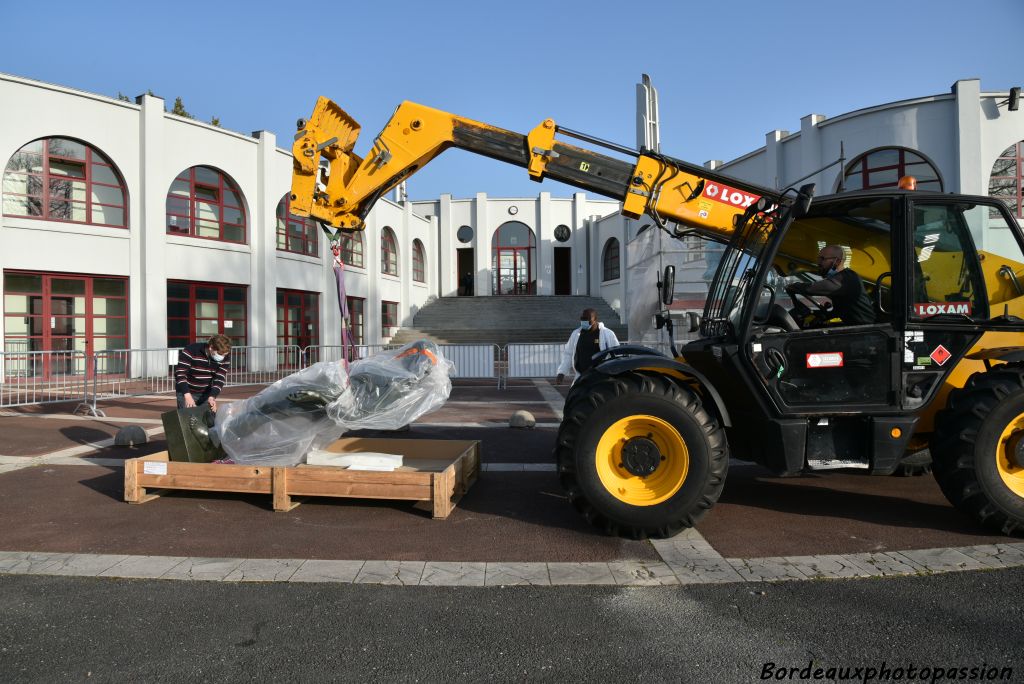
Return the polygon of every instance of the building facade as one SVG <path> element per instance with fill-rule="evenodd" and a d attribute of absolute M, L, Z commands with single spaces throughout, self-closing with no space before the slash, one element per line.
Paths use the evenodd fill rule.
<path fill-rule="evenodd" d="M 147 94 L 129 102 L 0 74 L 0 159 L 5 161 L 0 222 L 4 350 L 171 349 L 222 332 L 242 346 L 340 345 L 341 325 L 330 246 L 317 226 L 289 213 L 291 156 L 267 130 L 245 135 L 167 113 L 163 99 Z M 534 198 L 442 197 L 426 201 L 380 201 L 367 218 L 366 230 L 342 241 L 346 293 L 356 342 L 384 343 L 434 296 L 601 295 L 632 328 L 645 326 L 658 271 L 669 262 L 677 266 L 677 295 L 690 308 L 699 309 L 715 262 L 715 251 L 696 239 L 680 243 L 651 228 L 651 221 L 623 218 L 617 202 L 578 194 L 559 199 L 544 191 Z M 776 189 L 800 182 L 816 181 L 819 194 L 854 188 L 894 186 L 901 175 L 917 175 L 921 189 L 996 195 L 1007 201 L 1020 220 L 1024 113 L 1009 109 L 1007 92 L 982 92 L 979 80 L 957 80 L 950 93 L 890 103 L 829 118 L 814 114 L 802 118 L 799 132 L 771 131 L 764 146 L 730 162 L 708 161 L 706 167 Z"/>

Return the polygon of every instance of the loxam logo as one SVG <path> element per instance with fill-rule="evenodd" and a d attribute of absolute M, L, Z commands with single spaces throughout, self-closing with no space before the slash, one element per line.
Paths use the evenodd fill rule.
<path fill-rule="evenodd" d="M 703 196 L 709 199 L 736 207 L 745 209 L 751 205 L 760 198 L 760 196 L 748 194 L 728 186 L 712 182 L 707 182 L 702 193 Z"/>
<path fill-rule="evenodd" d="M 915 303 L 914 308 L 915 314 L 919 316 L 930 316 L 942 314 L 958 314 L 971 315 L 971 302 L 947 302 L 945 303 Z"/>

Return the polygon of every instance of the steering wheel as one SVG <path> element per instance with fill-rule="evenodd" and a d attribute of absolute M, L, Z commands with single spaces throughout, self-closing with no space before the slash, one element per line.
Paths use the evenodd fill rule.
<path fill-rule="evenodd" d="M 808 295 L 790 290 L 787 290 L 794 304 L 793 313 L 797 320 L 803 320 L 810 316 L 811 321 L 802 327 L 824 327 L 832 317 L 831 312 L 832 308 L 830 304 L 826 306 L 820 303 Z"/>

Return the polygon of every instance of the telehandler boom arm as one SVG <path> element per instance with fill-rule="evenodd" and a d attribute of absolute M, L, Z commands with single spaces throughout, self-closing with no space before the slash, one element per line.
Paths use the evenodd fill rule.
<path fill-rule="evenodd" d="M 550 178 L 623 202 L 622 214 L 636 219 L 646 213 L 663 226 L 669 221 L 713 239 L 726 240 L 734 233 L 734 219 L 763 197 L 771 204 L 782 203 L 781 193 L 649 151 L 636 151 L 559 127 L 548 118 L 526 136 L 411 102 L 403 102 L 378 136 L 365 159 L 353 152 L 361 127 L 333 101 L 320 97 L 309 120 L 299 120 L 293 148 L 294 163 L 290 210 L 297 215 L 310 216 L 336 229 L 359 230 L 376 200 L 451 146 L 526 168 L 532 180 Z M 627 161 L 555 140 L 556 132 L 609 148 L 636 161 Z"/>

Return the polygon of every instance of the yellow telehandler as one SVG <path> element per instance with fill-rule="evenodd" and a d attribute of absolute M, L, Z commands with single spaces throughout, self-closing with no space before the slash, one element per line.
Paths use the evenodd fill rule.
<path fill-rule="evenodd" d="M 815 198 L 813 184 L 782 190 L 765 188 L 654 152 L 620 146 L 557 125 L 549 118 L 524 135 L 409 102 L 401 103 L 364 158 L 354 153 L 360 126 L 333 102 L 321 97 L 308 120 L 299 120 L 295 144 L 291 210 L 320 221 L 330 235 L 359 229 L 377 199 L 451 146 L 526 168 L 532 179 L 551 178 L 622 202 L 622 214 L 636 218 L 646 214 L 673 237 L 699 236 L 725 244 L 702 316 L 693 321 L 701 336 L 670 357 L 644 347 L 624 346 L 601 352 L 568 394 L 555 448 L 559 476 L 572 502 L 592 523 L 615 535 L 665 537 L 693 524 L 720 498 L 730 456 L 762 464 L 780 475 L 840 467 L 890 475 L 906 457 L 930 448 L 935 476 L 951 503 L 978 522 L 1010 534 L 1024 525 L 1024 236 L 1006 206 L 994 198 L 890 189 L 853 192 Z M 856 275 L 867 302 L 855 320 L 813 294 L 820 276 L 832 277 L 838 264 Z M 671 302 L 671 272 L 665 272 L 663 305 Z M 565 143 L 570 137 L 592 148 Z"/>

